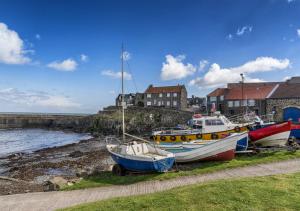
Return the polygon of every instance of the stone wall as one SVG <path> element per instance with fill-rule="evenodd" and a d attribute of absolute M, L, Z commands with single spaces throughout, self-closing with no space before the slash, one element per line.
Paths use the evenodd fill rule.
<path fill-rule="evenodd" d="M 150 133 L 154 128 L 163 127 L 170 127 L 175 126 L 179 124 L 186 124 L 188 120 L 192 118 L 193 113 L 192 112 L 176 110 L 177 109 L 169 109 L 148 107 L 144 108 L 138 107 L 128 107 L 125 111 L 126 132 L 133 134 Z M 122 130 L 122 116 L 121 109 L 116 110 L 98 112 L 100 113 L 94 117 L 93 126 L 91 130 L 93 133 L 116 134 L 121 134 Z"/>
<path fill-rule="evenodd" d="M 274 107 L 275 109 L 274 120 L 277 121 L 282 121 L 283 119 L 283 110 L 285 107 L 292 106 L 296 106 L 300 107 L 300 98 L 293 98 L 289 99 L 287 98 L 285 99 L 267 99 L 267 105 L 266 107 L 267 113 L 272 113 Z"/>

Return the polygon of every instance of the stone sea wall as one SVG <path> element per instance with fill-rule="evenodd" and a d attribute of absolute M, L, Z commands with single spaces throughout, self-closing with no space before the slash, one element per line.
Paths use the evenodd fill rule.
<path fill-rule="evenodd" d="M 36 114 L 0 114 L 0 129 L 24 128 L 44 128 L 55 129 L 70 130 L 80 132 L 87 132 L 91 126 L 92 120 L 92 116 L 72 115 L 58 115 Z"/>

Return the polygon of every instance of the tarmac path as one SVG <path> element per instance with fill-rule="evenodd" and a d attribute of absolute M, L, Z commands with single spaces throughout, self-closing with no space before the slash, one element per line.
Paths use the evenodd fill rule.
<path fill-rule="evenodd" d="M 293 173 L 300 172 L 300 159 L 294 159 L 285 161 L 278 162 L 244 167 L 225 170 L 207 174 L 181 177 L 163 181 L 150 181 L 137 183 L 129 185 L 112 186 L 70 191 L 45 192 L 41 192 L 0 196 L 0 210 L 3 211 L 9 210 L 10 211 L 18 210 L 27 211 L 33 211 L 37 210 L 42 211 L 68 207 L 84 203 L 108 199 L 117 197 L 147 194 L 167 190 L 178 187 L 187 185 L 204 183 L 210 181 L 214 181 L 224 179 L 230 179 L 263 176 Z"/>

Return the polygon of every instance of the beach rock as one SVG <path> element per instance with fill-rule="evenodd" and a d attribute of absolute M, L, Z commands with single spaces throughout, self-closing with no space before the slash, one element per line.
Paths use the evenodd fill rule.
<path fill-rule="evenodd" d="M 72 152 L 68 155 L 73 158 L 81 157 L 83 154 L 83 152 L 79 151 L 75 151 L 73 152 Z"/>
<path fill-rule="evenodd" d="M 45 181 L 47 182 L 43 183 L 43 191 L 47 192 L 50 191 L 55 191 L 59 190 L 59 186 L 49 181 Z"/>
<path fill-rule="evenodd" d="M 62 177 L 58 176 L 57 177 L 53 177 L 51 180 L 47 181 L 43 184 L 44 190 L 45 191 L 55 191 L 60 190 L 60 189 L 68 184 L 68 181 Z"/>

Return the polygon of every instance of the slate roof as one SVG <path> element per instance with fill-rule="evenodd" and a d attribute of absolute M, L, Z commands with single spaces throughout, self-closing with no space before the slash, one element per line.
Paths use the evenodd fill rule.
<path fill-rule="evenodd" d="M 278 86 L 278 87 L 269 98 L 274 99 L 294 98 L 300 98 L 300 83 L 283 83 Z"/>
<path fill-rule="evenodd" d="M 153 94 L 164 93 L 180 93 L 182 89 L 185 89 L 185 86 L 184 85 L 170 86 L 155 87 L 151 85 L 146 89 L 145 93 Z"/>

